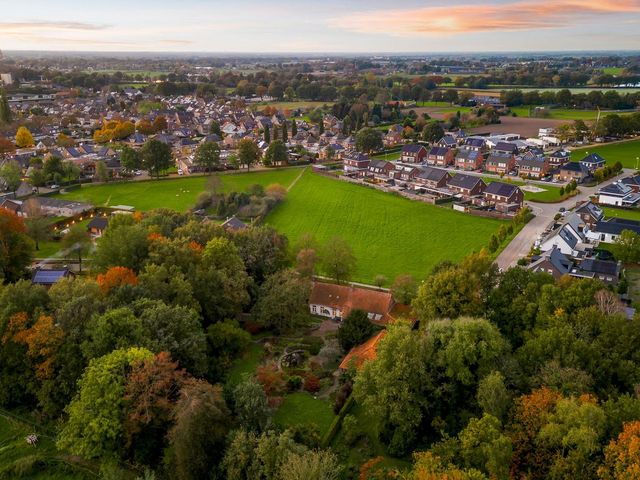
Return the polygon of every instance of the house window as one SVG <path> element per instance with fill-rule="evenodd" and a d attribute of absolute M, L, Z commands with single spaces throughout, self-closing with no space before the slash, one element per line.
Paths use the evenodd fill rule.
<path fill-rule="evenodd" d="M 315 305 L 312 306 L 312 311 L 314 314 L 317 313 L 317 306 Z"/>

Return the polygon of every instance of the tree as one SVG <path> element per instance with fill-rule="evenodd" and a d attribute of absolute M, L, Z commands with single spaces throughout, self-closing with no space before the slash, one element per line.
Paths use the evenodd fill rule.
<path fill-rule="evenodd" d="M 141 346 L 147 344 L 146 338 L 148 334 L 143 328 L 142 322 L 129 308 L 123 307 L 122 308 L 112 309 L 101 315 L 97 315 L 92 318 L 87 326 L 86 332 L 87 340 L 83 343 L 82 348 L 85 358 L 90 359 L 100 357 L 109 353 L 117 349 L 123 349 L 135 346 Z"/>
<path fill-rule="evenodd" d="M 168 352 L 161 352 L 155 356 L 138 362 L 134 364 L 126 380 L 123 402 L 123 432 L 125 449 L 132 451 L 128 456 L 138 463 L 149 465 L 158 465 L 165 441 L 165 435 L 171 425 L 173 410 L 178 399 L 180 390 L 189 379 L 188 373 L 178 368 L 177 362 L 173 362 Z"/>
<path fill-rule="evenodd" d="M 67 135 L 61 132 L 57 137 L 56 140 L 56 144 L 61 147 L 71 147 L 75 146 L 75 140 Z"/>
<path fill-rule="evenodd" d="M 64 170 L 62 160 L 61 158 L 55 155 L 49 155 L 45 160 L 43 166 L 43 170 L 46 177 L 49 181 L 59 182 L 62 178 L 64 174 Z"/>
<path fill-rule="evenodd" d="M 156 133 L 164 131 L 168 128 L 167 119 L 163 116 L 158 116 L 154 119 L 153 124 L 153 129 Z"/>
<path fill-rule="evenodd" d="M 510 439 L 502 433 L 500 420 L 486 413 L 479 419 L 473 417 L 459 435 L 460 453 L 464 466 L 469 469 L 476 469 L 486 473 L 488 477 L 503 480 L 509 479 L 509 469 L 512 453 L 512 444 Z"/>
<path fill-rule="evenodd" d="M 252 377 L 247 377 L 242 382 L 237 385 L 233 391 L 233 400 L 234 412 L 241 427 L 249 432 L 253 432 L 260 433 L 268 426 L 270 419 L 269 407 L 266 395 L 261 385 Z"/>
<path fill-rule="evenodd" d="M 29 215 L 25 222 L 27 229 L 27 233 L 31 239 L 35 242 L 35 248 L 38 252 L 40 242 L 48 240 L 51 236 L 50 225 L 50 220 L 41 214 L 37 214 L 35 215 Z M 24 203 L 32 203 L 28 201 Z"/>
<path fill-rule="evenodd" d="M 266 144 L 270 143 L 271 141 L 270 129 L 268 125 L 265 125 L 264 130 L 263 137 Z"/>
<path fill-rule="evenodd" d="M 152 357 L 152 353 L 147 350 L 139 348 L 131 348 L 127 350 L 116 350 L 104 356 L 91 361 L 82 376 L 78 384 L 78 392 L 66 409 L 68 419 L 61 431 L 57 441 L 58 447 L 86 458 L 93 458 L 110 455 L 120 450 L 123 430 L 121 421 L 126 375 L 136 363 Z"/>
<path fill-rule="evenodd" d="M 0 88 L 0 125 L 12 123 L 12 114 L 7 97 L 6 92 L 4 88 Z"/>
<path fill-rule="evenodd" d="M 493 371 L 482 379 L 479 384 L 477 394 L 477 400 L 484 413 L 491 415 L 501 421 L 505 419 L 511 404 L 511 396 L 504 383 L 504 376 L 498 371 Z"/>
<path fill-rule="evenodd" d="M 618 259 L 626 263 L 636 263 L 640 262 L 640 235 L 637 233 L 630 230 L 623 230 L 618 238 L 614 242 L 618 247 L 616 251 L 617 253 Z"/>
<path fill-rule="evenodd" d="M 14 282 L 23 276 L 26 268 L 31 262 L 34 246 L 33 241 L 28 237 L 26 225 L 23 220 L 14 213 L 4 208 L 0 208 L 0 245 L 2 245 L 0 252 L 0 277 L 6 282 Z"/>
<path fill-rule="evenodd" d="M 177 480 L 194 480 L 204 478 L 210 478 L 212 473 L 222 458 L 227 434 L 231 426 L 230 421 L 230 413 L 225 403 L 220 387 L 215 387 L 202 380 L 195 380 L 188 383 L 181 389 L 174 413 L 174 424 L 168 433 L 169 443 L 172 449 L 173 469 Z"/>
<path fill-rule="evenodd" d="M 131 217 L 122 215 L 111 217 L 108 227 L 104 233 L 97 241 L 96 251 L 94 257 L 94 265 L 98 268 L 104 270 L 114 266 L 120 266 L 129 268 L 136 272 L 140 270 L 148 255 L 149 244 L 148 233 L 142 225 L 134 223 Z"/>
<path fill-rule="evenodd" d="M 263 163 L 266 165 L 273 165 L 286 164 L 288 161 L 288 152 L 286 146 L 282 140 L 275 140 L 271 142 L 265 153 Z"/>
<path fill-rule="evenodd" d="M 369 319 L 367 313 L 361 310 L 352 310 L 349 314 L 343 321 L 338 329 L 337 338 L 343 350 L 348 351 L 355 346 L 359 345 L 372 336 L 376 329 Z"/>
<path fill-rule="evenodd" d="M 127 285 L 138 285 L 138 279 L 134 271 L 126 267 L 121 267 L 117 266 L 109 268 L 104 274 L 99 274 L 96 279 L 97 284 L 99 285 L 101 290 L 104 294 L 108 294 L 112 289 Z"/>
<path fill-rule="evenodd" d="M 257 321 L 268 328 L 274 328 L 280 331 L 292 329 L 306 324 L 309 318 L 308 301 L 311 289 L 308 279 L 302 278 L 293 269 L 286 269 L 275 273 L 269 276 L 260 288 L 258 299 L 253 309 Z"/>
<path fill-rule="evenodd" d="M 16 191 L 20 186 L 22 182 L 22 170 L 20 166 L 17 161 L 12 160 L 4 163 L 0 169 L 0 176 L 4 182 L 6 186 L 7 190 L 11 191 L 15 194 Z"/>
<path fill-rule="evenodd" d="M 213 142 L 206 142 L 200 145 L 199 145 L 195 152 L 194 163 L 199 166 L 204 170 L 208 172 L 211 172 L 218 168 L 220 164 L 220 149 L 217 143 Z"/>
<path fill-rule="evenodd" d="M 281 140 L 285 143 L 287 142 L 289 137 L 288 138 L 287 124 L 286 120 L 284 120 L 281 127 L 282 131 L 282 136 Z"/>
<path fill-rule="evenodd" d="M 299 251 L 296 256 L 296 269 L 301 276 L 308 278 L 312 277 L 314 275 L 318 258 L 315 250 L 310 248 L 304 248 Z"/>
<path fill-rule="evenodd" d="M 140 155 L 138 151 L 126 145 L 125 145 L 121 152 L 120 158 L 122 167 L 130 171 L 138 170 L 141 166 L 141 160 Z"/>
<path fill-rule="evenodd" d="M 363 128 L 357 133 L 356 138 L 356 148 L 363 152 L 370 153 L 374 151 L 380 150 L 383 148 L 382 131 L 371 128 Z"/>
<path fill-rule="evenodd" d="M 292 119 L 291 136 L 292 138 L 296 136 L 297 134 L 297 121 L 294 119 Z"/>
<path fill-rule="evenodd" d="M 477 470 L 463 470 L 452 464 L 445 465 L 445 463 L 439 456 L 435 455 L 431 452 L 418 452 L 413 454 L 414 458 L 414 464 L 413 468 L 406 476 L 406 480 L 487 480 L 487 477 Z"/>
<path fill-rule="evenodd" d="M 418 286 L 414 277 L 408 274 L 400 274 L 395 279 L 391 287 L 391 292 L 395 301 L 399 303 L 409 305 L 416 295 Z"/>
<path fill-rule="evenodd" d="M 356 259 L 350 246 L 340 237 L 332 237 L 324 246 L 321 264 L 325 273 L 339 283 L 346 281 L 351 277 L 356 265 Z"/>
<path fill-rule="evenodd" d="M 22 126 L 18 128 L 16 135 L 16 144 L 18 148 L 24 148 L 29 147 L 34 145 L 34 140 L 32 134 L 26 127 Z"/>
<path fill-rule="evenodd" d="M 78 224 L 71 227 L 62 239 L 61 246 L 64 251 L 69 254 L 76 255 L 79 263 L 79 271 L 82 272 L 82 259 L 90 250 L 93 244 L 90 235 L 83 226 Z"/>
<path fill-rule="evenodd" d="M 247 171 L 249 171 L 251 165 L 257 162 L 260 156 L 260 150 L 254 141 L 248 138 L 244 138 L 238 142 L 238 157 L 240 164 L 247 166 Z"/>
<path fill-rule="evenodd" d="M 282 464 L 278 478 L 282 480 L 297 480 L 301 479 L 318 480 L 336 480 L 340 477 L 341 467 L 335 454 L 329 451 L 323 450 L 306 451 L 300 454 L 294 453 L 290 454 Z"/>
<path fill-rule="evenodd" d="M 152 139 L 146 141 L 140 151 L 141 162 L 143 167 L 152 175 L 155 175 L 158 179 L 161 172 L 162 172 L 169 168 L 173 163 L 171 150 L 170 146 L 158 140 Z"/>
<path fill-rule="evenodd" d="M 251 335 L 245 330 L 239 327 L 237 322 L 229 320 L 214 323 L 207 328 L 207 335 L 208 349 L 210 361 L 209 373 L 212 378 L 221 379 L 231 366 L 237 355 L 244 351 L 251 341 Z"/>
<path fill-rule="evenodd" d="M 15 146 L 11 141 L 4 136 L 0 135 L 0 158 L 2 158 L 6 155 L 14 152 L 16 147 Z"/>
<path fill-rule="evenodd" d="M 95 174 L 99 181 L 105 183 L 103 182 L 108 182 L 109 178 L 109 172 L 105 162 L 101 160 L 96 162 L 95 166 L 96 172 Z"/>
<path fill-rule="evenodd" d="M 615 480 L 634 479 L 640 477 L 640 457 L 638 447 L 640 444 L 640 421 L 633 421 L 625 424 L 623 430 L 616 439 L 611 441 L 604 451 L 605 456 L 603 464 L 598 470 L 598 475 L 601 480 Z"/>
<path fill-rule="evenodd" d="M 442 127 L 439 122 L 430 122 L 423 128 L 422 133 L 422 139 L 429 142 L 436 142 L 440 140 L 444 135 L 444 131 Z"/>

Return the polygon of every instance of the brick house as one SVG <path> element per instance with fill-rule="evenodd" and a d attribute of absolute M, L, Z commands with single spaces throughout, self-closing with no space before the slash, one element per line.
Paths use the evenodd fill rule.
<path fill-rule="evenodd" d="M 423 163 L 427 155 L 427 149 L 423 145 L 415 144 L 411 144 L 403 146 L 399 160 L 402 162 L 411 163 Z"/>
<path fill-rule="evenodd" d="M 524 199 L 524 195 L 521 189 L 515 185 L 502 182 L 491 182 L 486 188 L 483 193 L 485 204 L 493 205 L 496 210 L 504 212 L 519 210 L 522 206 Z"/>
<path fill-rule="evenodd" d="M 459 194 L 465 199 L 469 199 L 475 196 L 481 195 L 485 190 L 487 186 L 483 180 L 479 176 L 460 174 L 456 174 L 447 181 L 447 187 L 453 191 Z"/>
<path fill-rule="evenodd" d="M 428 151 L 426 159 L 428 164 L 432 165 L 441 166 L 449 166 L 455 163 L 455 150 L 449 147 L 439 146 L 434 146 Z"/>

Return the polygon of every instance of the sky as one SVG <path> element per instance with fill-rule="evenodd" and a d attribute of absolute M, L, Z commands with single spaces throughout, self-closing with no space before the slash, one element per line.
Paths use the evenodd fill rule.
<path fill-rule="evenodd" d="M 208 0 L 110 0 L 101 2 L 70 0 L 0 0 L 0 49 L 11 50 L 114 51 L 290 53 L 349 53 L 549 51 L 606 50 L 640 50 L 640 0 L 492 0 L 485 2 L 470 0 L 405 0 L 398 2 L 387 0 Z"/>

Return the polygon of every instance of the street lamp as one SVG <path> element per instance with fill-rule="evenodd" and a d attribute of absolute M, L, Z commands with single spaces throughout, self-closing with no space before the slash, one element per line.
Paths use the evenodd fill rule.
<path fill-rule="evenodd" d="M 638 164 L 640 160 L 640 157 L 636 157 L 636 171 L 638 171 Z"/>

